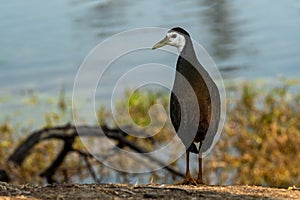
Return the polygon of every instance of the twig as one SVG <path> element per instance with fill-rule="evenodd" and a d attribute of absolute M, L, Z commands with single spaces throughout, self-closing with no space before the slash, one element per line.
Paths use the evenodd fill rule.
<path fill-rule="evenodd" d="M 136 186 L 132 187 L 135 189 L 136 188 L 145 188 L 156 189 L 171 190 L 176 190 L 185 192 L 189 194 L 191 193 L 191 192 L 185 189 L 176 187 L 164 187 L 164 185 L 160 185 L 162 186 Z"/>
<path fill-rule="evenodd" d="M 84 159 L 86 163 L 86 165 L 91 175 L 96 183 L 100 183 L 100 182 L 97 177 L 96 174 L 93 169 L 89 161 L 87 156 L 80 155 L 83 156 Z"/>
<path fill-rule="evenodd" d="M 289 187 L 288 186 L 288 190 L 300 190 L 300 188 L 295 186 L 296 185 Z"/>
<path fill-rule="evenodd" d="M 134 195 L 137 194 L 129 190 L 120 188 L 118 190 L 131 194 Z"/>
<path fill-rule="evenodd" d="M 57 157 L 53 163 L 44 171 L 39 175 L 42 177 L 46 177 L 48 183 L 51 184 L 55 183 L 53 176 L 55 173 L 57 169 L 61 164 L 66 156 L 70 151 L 74 142 L 74 138 L 69 138 L 69 139 L 64 141 L 64 146 L 62 150 Z"/>

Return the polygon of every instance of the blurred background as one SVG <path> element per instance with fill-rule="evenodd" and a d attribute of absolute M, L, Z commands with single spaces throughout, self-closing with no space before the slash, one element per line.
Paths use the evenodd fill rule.
<path fill-rule="evenodd" d="M 114 34 L 134 28 L 153 27 L 171 28 L 177 26 L 185 28 L 195 40 L 201 44 L 216 63 L 224 79 L 227 90 L 228 107 L 227 122 L 221 139 L 216 149 L 208 159 L 206 169 L 206 182 L 213 184 L 226 184 L 243 183 L 283 187 L 300 183 L 300 158 L 297 152 L 300 145 L 299 109 L 300 39 L 300 2 L 296 0 L 260 1 L 226 0 L 172 1 L 122 0 L 118 1 L 108 0 L 62 0 L 42 1 L 34 0 L 24 1 L 12 0 L 2 2 L 0 8 L 0 128 L 1 146 L 0 167 L 5 168 L 7 157 L 22 139 L 29 135 L 31 131 L 43 127 L 72 122 L 71 99 L 72 89 L 76 73 L 87 54 L 99 43 Z M 148 182 L 154 174 L 149 174 L 140 179 L 129 175 L 120 180 L 108 173 L 103 180 L 107 182 L 115 181 Z M 31 180 L 29 175 L 33 173 L 27 165 L 28 173 L 14 182 L 44 182 L 37 179 Z M 155 180 L 171 182 L 174 179 L 165 179 L 166 173 L 160 173 Z M 140 100 L 144 102 L 149 97 L 143 93 Z M 99 106 L 101 117 L 107 114 Z M 184 172 L 184 166 L 179 164 L 179 168 Z M 83 179 L 82 182 L 90 182 L 90 179 Z M 90 121 L 86 117 L 83 122 Z M 176 62 L 172 61 L 171 66 Z"/>

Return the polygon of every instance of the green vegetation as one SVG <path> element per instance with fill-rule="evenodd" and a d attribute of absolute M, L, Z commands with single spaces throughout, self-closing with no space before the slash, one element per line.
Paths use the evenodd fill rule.
<path fill-rule="evenodd" d="M 293 185 L 300 185 L 300 132 L 300 92 L 291 89 L 295 82 L 285 81 L 277 86 L 264 86 L 245 83 L 238 87 L 227 87 L 227 119 L 222 135 L 215 148 L 205 160 L 204 165 L 204 176 L 208 184 L 251 184 L 268 186 L 287 187 Z M 141 139 L 130 136 L 131 140 L 149 150 L 162 146 L 172 138 L 174 133 L 170 123 L 165 123 L 161 129 L 161 121 L 165 121 L 167 116 L 164 112 L 148 112 L 152 105 L 160 104 L 168 111 L 168 93 L 161 91 L 140 90 L 133 93 L 125 92 L 125 98 L 117 103 L 121 122 L 125 126 L 129 121 L 125 114 L 128 111 L 134 122 L 138 125 L 143 127 L 153 124 L 155 125 L 150 127 L 158 133 L 151 139 Z M 20 125 L 15 128 L 10 118 L 0 124 L 0 167 L 9 170 L 14 179 L 11 181 L 22 183 L 26 182 L 41 183 L 38 175 L 50 162 L 62 146 L 54 140 L 47 143 L 41 143 L 35 147 L 30 157 L 26 159 L 21 169 L 12 169 L 7 166 L 6 159 L 21 141 L 29 134 L 28 127 Z M 57 109 L 46 114 L 44 126 L 52 126 L 68 122 L 64 116 L 71 116 L 69 104 L 62 93 L 57 102 Z M 85 166 L 80 158 L 75 156 L 65 160 L 61 170 L 57 176 L 61 176 L 60 180 L 64 181 L 65 171 L 69 169 L 67 177 L 75 176 Z M 99 123 L 113 125 L 114 121 L 111 114 L 101 107 L 98 112 Z M 165 174 L 153 172 L 152 177 L 157 181 L 165 181 Z M 106 176 L 110 176 L 112 172 L 101 166 L 97 168 Z M 130 179 L 130 175 L 123 173 L 119 174 L 125 177 L 119 181 Z M 76 141 L 77 148 L 84 149 L 80 141 Z M 172 165 L 179 167 L 179 160 Z M 22 135 L 22 138 L 15 137 L 15 134 Z M 84 180 L 85 176 L 81 174 L 79 178 Z M 38 103 L 38 100 L 33 102 Z"/>
<path fill-rule="evenodd" d="M 228 92 L 230 96 L 230 105 L 228 110 L 227 121 L 223 133 L 214 150 L 206 167 L 210 174 L 219 171 L 218 182 L 225 183 L 231 180 L 237 184 L 249 184 L 284 187 L 300 184 L 300 153 L 300 126 L 299 122 L 300 102 L 300 95 L 289 92 L 291 82 L 285 82 L 280 86 L 264 89 L 246 83 L 240 88 Z"/>

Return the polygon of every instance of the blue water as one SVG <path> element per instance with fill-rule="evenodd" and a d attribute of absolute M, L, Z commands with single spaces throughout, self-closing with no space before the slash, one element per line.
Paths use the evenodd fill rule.
<path fill-rule="evenodd" d="M 112 35 L 124 31 L 136 28 L 149 27 L 159 27 L 170 28 L 176 26 L 181 26 L 188 30 L 192 37 L 202 45 L 211 56 L 219 68 L 224 79 L 233 81 L 244 80 L 272 80 L 282 76 L 289 78 L 299 78 L 300 70 L 300 19 L 300 2 L 296 0 L 280 0 L 276 1 L 266 0 L 262 1 L 258 0 L 248 1 L 239 0 L 225 1 L 212 0 L 192 1 L 174 1 L 168 0 L 163 3 L 157 0 L 149 1 L 144 0 L 136 1 L 123 0 L 119 1 L 105 0 L 93 0 L 87 1 L 67 0 L 40 1 L 36 0 L 24 1 L 13 0 L 1 2 L 0 10 L 0 104 L 3 116 L 24 106 L 18 95 L 31 91 L 37 92 L 43 96 L 57 96 L 61 88 L 65 88 L 67 95 L 71 95 L 75 76 L 80 65 L 88 53 L 98 44 Z M 170 62 L 170 57 L 166 56 L 165 61 L 173 65 L 175 61 Z M 134 36 L 131 41 L 126 42 L 135 42 Z"/>

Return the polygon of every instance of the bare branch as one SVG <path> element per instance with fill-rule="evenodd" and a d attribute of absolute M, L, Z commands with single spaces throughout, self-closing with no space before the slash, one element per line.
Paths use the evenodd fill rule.
<path fill-rule="evenodd" d="M 78 136 L 85 137 L 103 137 L 105 136 L 116 141 L 124 147 L 127 147 L 136 152 L 143 154 L 143 156 L 155 163 L 163 167 L 174 175 L 184 177 L 184 174 L 166 165 L 164 162 L 149 154 L 147 150 L 137 145 L 131 141 L 127 139 L 127 134 L 120 129 L 112 129 L 105 126 L 101 126 L 101 128 L 97 126 L 75 126 L 68 124 L 67 125 L 54 127 L 50 128 L 46 128 L 33 132 L 25 141 L 21 143 L 9 158 L 8 160 L 18 166 L 22 165 L 23 162 L 29 154 L 32 148 L 37 144 L 42 141 L 54 139 L 62 140 L 64 144 L 63 148 L 51 165 L 39 175 L 45 177 L 49 183 L 55 182 L 53 177 L 56 171 L 63 161 L 69 152 L 75 151 L 85 159 L 88 168 L 91 174 L 95 181 L 97 181 L 97 177 L 90 164 L 88 158 L 94 157 L 92 155 L 79 150 L 75 150 L 72 146 L 75 140 Z"/>

